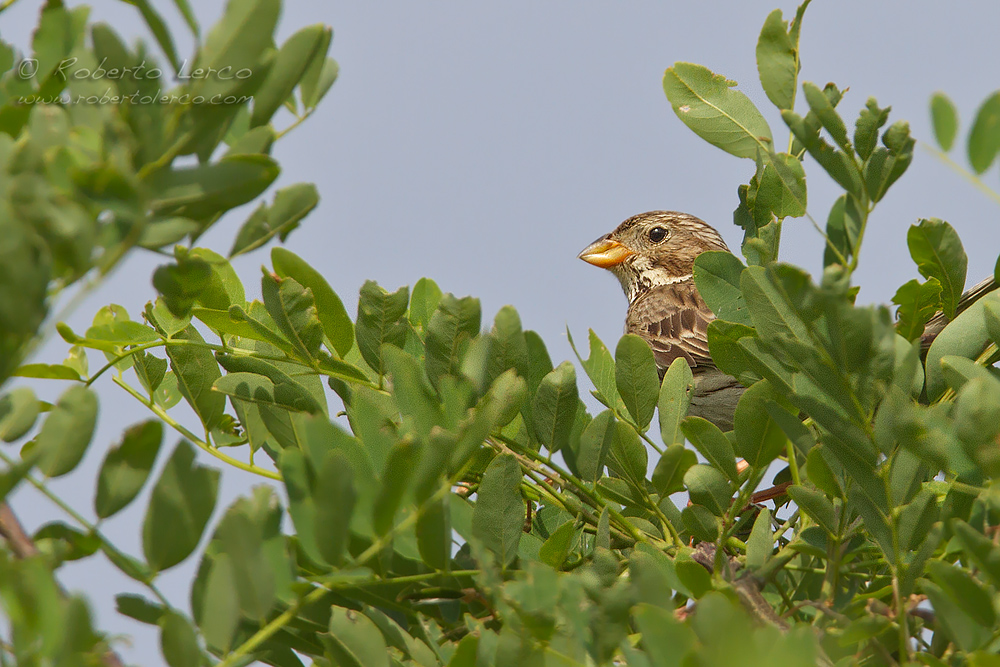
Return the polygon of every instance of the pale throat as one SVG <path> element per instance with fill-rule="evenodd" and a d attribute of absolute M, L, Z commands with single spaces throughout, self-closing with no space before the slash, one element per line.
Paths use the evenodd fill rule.
<path fill-rule="evenodd" d="M 692 272 L 684 275 L 676 275 L 659 266 L 654 266 L 646 259 L 640 256 L 635 259 L 630 266 L 619 265 L 618 270 L 614 271 L 620 282 L 630 304 L 634 302 L 637 298 L 654 288 L 687 282 L 693 279 Z"/>

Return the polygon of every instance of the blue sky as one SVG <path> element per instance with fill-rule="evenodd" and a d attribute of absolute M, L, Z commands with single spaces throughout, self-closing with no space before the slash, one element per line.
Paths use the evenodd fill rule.
<path fill-rule="evenodd" d="M 763 109 L 776 137 L 784 136 L 783 124 L 759 88 L 754 58 L 756 35 L 776 1 L 603 3 L 562 0 L 460 3 L 356 0 L 352 2 L 290 2 L 278 30 L 282 40 L 304 24 L 325 23 L 335 28 L 331 54 L 340 63 L 341 76 L 315 115 L 278 144 L 275 154 L 284 169 L 278 185 L 314 181 L 323 199 L 286 244 L 322 272 L 353 313 L 360 284 L 371 278 L 390 289 L 430 276 L 445 290 L 482 298 L 485 326 L 504 303 L 517 306 L 525 326 L 541 333 L 555 362 L 573 358 L 564 333 L 567 325 L 580 341 L 591 327 L 612 347 L 620 334 L 626 302 L 614 277 L 575 259 L 578 250 L 631 215 L 651 209 L 675 209 L 695 214 L 717 227 L 735 250 L 743 233 L 731 224 L 737 188 L 753 174 L 753 162 L 728 156 L 697 138 L 675 118 L 660 87 L 664 69 L 677 60 L 697 62 L 729 77 Z M 928 100 L 939 89 L 954 98 L 963 121 L 956 160 L 965 165 L 963 142 L 977 105 L 1000 84 L 994 42 L 1000 4 L 991 2 L 816 0 L 807 12 L 802 32 L 802 80 L 850 87 L 840 107 L 850 127 L 869 94 L 893 108 L 892 120 L 907 119 L 919 141 L 931 142 Z M 998 207 L 918 144 L 914 163 L 873 214 L 857 275 L 861 302 L 888 302 L 897 287 L 918 274 L 905 249 L 905 230 L 921 217 L 942 217 L 957 227 L 969 255 L 969 283 L 991 273 L 1000 247 L 995 241 Z M 133 638 L 120 652 L 129 662 L 160 665 L 157 633 L 114 613 L 113 592 L 135 589 L 99 557 L 64 568 L 63 582 L 90 595 L 101 628 Z M 103 382 L 100 430 L 80 471 L 52 485 L 79 508 L 90 508 L 95 474 L 106 448 L 126 426 L 148 416 L 110 382 Z M 135 255 L 78 308 L 70 324 L 85 329 L 96 309 L 114 300 L 136 316 L 154 293 L 148 279 L 158 257 Z M 785 223 L 781 257 L 815 273 L 821 266 L 822 240 L 806 220 Z M 0 35 L 25 49 L 41 2 L 21 0 L 0 16 Z M 149 39 L 133 6 L 99 0 L 92 16 L 108 22 L 129 39 Z M 104 528 L 126 550 L 139 555 L 143 496 Z M 838 191 L 815 165 L 807 160 L 810 214 L 822 224 Z M 22 489 L 13 504 L 30 529 L 59 514 L 44 498 Z M 226 253 L 250 206 L 233 212 L 199 243 Z M 185 610 L 195 559 L 163 575 L 163 589 Z M 237 470 L 224 470 L 220 509 L 258 481 Z M 251 295 L 259 295 L 259 267 L 268 257 L 261 250 L 236 263 Z M 194 6 L 204 28 L 221 16 L 223 3 L 206 0 Z M 160 7 L 179 37 L 186 33 L 170 2 Z M 55 339 L 38 360 L 61 360 L 66 346 Z M 983 178 L 1000 191 L 996 166 Z M 47 398 L 59 394 L 54 382 L 38 389 Z M 180 53 L 190 53 L 191 39 L 180 38 Z M 787 17 L 796 6 L 782 5 Z"/>

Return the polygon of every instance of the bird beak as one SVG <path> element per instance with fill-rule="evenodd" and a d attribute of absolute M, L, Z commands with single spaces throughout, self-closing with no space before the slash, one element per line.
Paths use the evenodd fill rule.
<path fill-rule="evenodd" d="M 578 255 L 579 259 L 601 268 L 609 269 L 620 264 L 634 253 L 619 242 L 610 239 L 605 236 L 597 240 L 588 246 Z"/>

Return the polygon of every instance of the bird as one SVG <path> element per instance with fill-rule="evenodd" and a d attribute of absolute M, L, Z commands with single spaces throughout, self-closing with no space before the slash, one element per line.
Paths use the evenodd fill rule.
<path fill-rule="evenodd" d="M 610 271 L 619 279 L 629 303 L 625 323 L 625 333 L 638 335 L 651 346 L 661 379 L 674 359 L 683 358 L 691 368 L 694 382 L 688 415 L 703 417 L 724 431 L 732 430 L 736 404 L 746 388 L 734 378 L 720 371 L 710 356 L 707 338 L 708 325 L 715 317 L 698 292 L 693 277 L 694 258 L 706 251 L 730 251 L 720 234 L 706 222 L 692 215 L 675 211 L 652 211 L 629 217 L 613 231 L 597 239 L 578 254 L 579 259 Z"/>
<path fill-rule="evenodd" d="M 707 338 L 708 324 L 716 317 L 698 293 L 693 276 L 694 258 L 706 251 L 731 252 L 719 233 L 707 223 L 692 215 L 675 211 L 651 211 L 630 217 L 610 233 L 600 237 L 579 253 L 578 257 L 588 263 L 609 270 L 619 279 L 629 303 L 624 332 L 638 335 L 651 346 L 661 379 L 674 359 L 684 358 L 691 368 L 694 381 L 689 414 L 705 418 L 724 431 L 732 430 L 736 405 L 746 388 L 735 379 L 719 370 L 710 356 Z M 961 313 L 985 295 L 998 288 L 998 284 L 991 275 L 962 294 L 956 306 L 956 314 Z M 931 344 L 950 321 L 943 313 L 938 311 L 927 323 L 921 339 L 921 351 L 925 356 Z"/>

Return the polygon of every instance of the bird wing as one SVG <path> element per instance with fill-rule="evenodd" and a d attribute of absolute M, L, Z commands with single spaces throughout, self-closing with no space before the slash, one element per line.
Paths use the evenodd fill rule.
<path fill-rule="evenodd" d="M 625 331 L 640 336 L 650 344 L 658 367 L 663 371 L 677 358 L 684 357 L 692 368 L 715 368 L 709 352 L 707 338 L 707 326 L 715 317 L 698 294 L 692 279 L 673 284 L 660 286 L 652 289 L 635 300 L 628 309 Z"/>

